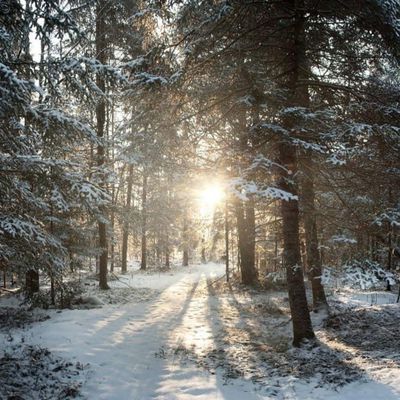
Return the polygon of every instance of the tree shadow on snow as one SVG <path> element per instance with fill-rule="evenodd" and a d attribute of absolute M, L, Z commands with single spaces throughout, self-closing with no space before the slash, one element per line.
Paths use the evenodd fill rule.
<path fill-rule="evenodd" d="M 306 349 L 294 349 L 290 347 L 291 337 L 291 326 L 286 315 L 280 311 L 280 302 L 274 304 L 268 294 L 252 292 L 246 294 L 250 299 L 246 302 L 240 301 L 239 295 L 229 286 L 229 290 L 221 296 L 216 292 L 212 284 L 209 284 L 209 308 L 216 308 L 215 313 L 218 317 L 218 321 L 212 321 L 213 333 L 217 348 L 218 360 L 215 364 L 223 369 L 228 377 L 245 377 L 258 384 L 271 395 L 277 395 L 281 390 L 279 382 L 282 378 L 297 379 L 303 382 L 312 382 L 315 387 L 338 388 L 357 380 L 367 380 L 363 369 L 352 363 L 353 355 L 347 351 L 335 349 L 321 342 L 317 346 Z M 391 391 L 389 387 L 386 394 L 391 398 Z"/>
<path fill-rule="evenodd" d="M 127 304 L 122 307 L 113 309 L 111 314 L 101 319 L 96 318 L 95 313 L 103 315 L 104 309 L 89 310 L 87 321 L 80 323 L 81 327 L 77 326 L 77 336 L 72 347 L 80 349 L 85 356 L 85 362 L 89 362 L 93 371 L 97 372 L 82 389 L 100 399 L 139 399 L 156 398 L 158 394 L 158 383 L 163 381 L 169 373 L 166 363 L 157 356 L 161 344 L 165 343 L 170 332 L 180 325 L 183 317 L 186 313 L 198 283 L 193 282 L 189 290 L 178 286 L 175 290 L 183 290 L 185 294 L 182 303 L 174 307 L 169 305 L 168 298 L 171 294 L 165 295 L 169 288 L 161 292 L 157 298 L 147 303 Z M 66 343 L 65 348 L 66 352 L 71 343 Z"/>
<path fill-rule="evenodd" d="M 326 333 L 327 339 L 338 343 L 352 349 L 353 354 L 372 361 L 376 365 L 392 367 L 400 367 L 400 353 L 399 308 L 397 304 L 383 307 L 356 307 L 344 309 L 339 309 L 332 313 L 325 323 Z"/>

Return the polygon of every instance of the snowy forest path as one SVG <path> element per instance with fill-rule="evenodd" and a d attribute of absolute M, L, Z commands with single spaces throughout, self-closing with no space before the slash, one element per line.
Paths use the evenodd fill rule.
<path fill-rule="evenodd" d="M 83 310 L 68 310 L 55 314 L 51 319 L 32 328 L 30 341 L 39 344 L 45 343 L 48 348 L 66 358 L 90 364 L 90 374 L 81 391 L 90 399 L 144 400 L 149 399 L 233 399 L 245 391 L 247 400 L 258 399 L 258 395 L 243 387 L 251 384 L 247 382 L 236 380 L 229 385 L 218 375 L 201 368 L 195 363 L 182 361 L 183 349 L 196 348 L 196 351 L 212 346 L 213 336 L 213 327 L 207 285 L 209 279 L 217 279 L 223 275 L 225 266 L 214 264 L 199 266 L 181 274 L 166 276 L 166 285 L 156 298 L 150 301 L 107 306 L 99 309 Z M 160 275 L 158 279 L 163 280 L 165 275 Z M 186 363 L 182 369 L 182 362 Z"/>
<path fill-rule="evenodd" d="M 240 294 L 223 285 L 225 265 L 209 264 L 175 268 L 171 271 L 162 273 L 133 271 L 110 283 L 112 289 L 106 292 L 95 289 L 100 298 L 113 300 L 114 304 L 105 305 L 101 308 L 53 311 L 50 319 L 32 325 L 29 329 L 21 331 L 21 338 L 14 334 L 13 343 L 22 342 L 47 348 L 54 354 L 66 360 L 83 365 L 82 371 L 76 378 L 77 383 L 83 381 L 82 390 L 83 397 L 90 400 L 263 400 L 278 399 L 353 400 L 357 398 L 395 400 L 400 399 L 397 354 L 391 354 L 390 339 L 382 343 L 382 351 L 370 352 L 371 343 L 364 342 L 374 326 L 376 337 L 381 327 L 380 308 L 367 306 L 363 309 L 376 316 L 374 322 L 356 344 L 351 345 L 352 334 L 347 341 L 339 340 L 333 331 L 331 338 L 319 324 L 317 333 L 322 345 L 309 354 L 300 350 L 295 355 L 290 348 L 286 354 L 271 349 L 287 342 L 288 314 L 277 312 L 285 303 L 284 292 L 263 293 L 251 292 Z M 323 384 L 320 378 L 324 373 L 327 377 L 347 375 L 352 371 L 364 372 L 365 379 L 358 379 L 340 388 Z M 397 304 L 383 304 L 386 327 L 396 329 Z M 303 379 L 296 370 L 314 368 L 319 367 L 318 377 Z M 344 314 L 343 318 L 353 318 L 354 327 L 365 327 L 365 321 L 349 314 Z M 259 365 L 259 355 L 266 361 Z"/>

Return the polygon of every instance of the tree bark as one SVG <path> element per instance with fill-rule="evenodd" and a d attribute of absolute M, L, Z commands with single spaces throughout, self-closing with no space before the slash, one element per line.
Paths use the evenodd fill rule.
<path fill-rule="evenodd" d="M 281 200 L 281 208 L 283 231 L 283 263 L 286 270 L 289 300 L 293 329 L 293 346 L 300 346 L 304 339 L 311 339 L 315 336 L 313 330 L 309 313 L 304 283 L 303 272 L 301 265 L 301 259 L 299 235 L 299 207 L 297 198 L 289 200 Z M 287 42 L 288 52 L 284 56 L 287 61 L 283 68 L 287 71 L 283 85 L 290 95 L 287 106 L 303 106 L 308 104 L 308 88 L 297 85 L 304 71 L 308 71 L 305 54 L 305 33 L 304 0 L 291 0 L 289 3 L 293 11 L 293 17 L 290 35 Z M 278 147 L 280 163 L 285 169 L 281 169 L 280 188 L 285 191 L 297 196 L 296 180 L 297 176 L 297 156 L 295 147 L 286 139 L 282 138 Z M 295 120 L 291 117 L 284 117 L 283 124 L 287 131 L 294 133 Z M 283 4 L 282 12 L 286 11 Z"/>
<path fill-rule="evenodd" d="M 291 312 L 293 329 L 293 346 L 299 346 L 304 339 L 309 339 L 314 338 L 314 334 L 311 323 L 306 296 L 301 259 L 299 236 L 299 209 L 297 200 L 281 200 L 281 208 L 283 231 L 283 262 L 286 269 L 289 300 Z M 297 171 L 297 167 L 296 152 L 292 145 L 283 142 L 280 146 L 279 151 L 281 164 L 291 173 L 283 172 L 281 178 L 281 189 L 291 193 L 297 196 L 297 191 L 293 182 L 293 178 Z"/>
<path fill-rule="evenodd" d="M 3 263 L 0 264 L 2 264 L 3 276 L 3 288 L 7 288 L 7 271 L 6 266 L 4 261 Z"/>
<path fill-rule="evenodd" d="M 26 281 L 25 285 L 26 291 L 29 295 L 39 292 L 39 273 L 36 271 L 31 269 L 27 271 L 25 277 Z"/>
<path fill-rule="evenodd" d="M 31 269 L 26 272 L 25 277 L 25 287 L 28 294 L 31 295 L 34 293 L 39 291 L 40 284 L 39 279 L 39 270 Z M 21 57 L 27 61 L 32 61 L 32 57 L 30 53 L 29 29 L 24 29 L 23 36 L 23 41 L 22 45 L 23 47 Z M 28 66 L 21 71 L 21 75 L 25 77 L 27 80 L 31 80 L 31 70 Z M 29 127 L 31 124 L 32 117 L 28 115 L 25 118 L 25 128 L 28 135 L 29 133 Z M 31 1 L 27 0 L 25 3 L 25 8 L 26 12 L 31 12 Z M 31 188 L 33 193 L 33 184 L 34 183 L 30 182 Z"/>
<path fill-rule="evenodd" d="M 183 260 L 182 265 L 184 266 L 188 266 L 189 264 L 189 256 L 187 248 L 183 250 Z"/>
<path fill-rule="evenodd" d="M 246 214 L 242 201 L 237 200 L 236 205 L 237 228 L 238 232 L 238 243 L 240 258 L 240 267 L 242 283 L 246 285 L 255 285 L 258 280 L 257 271 L 254 264 L 255 260 L 255 232 L 254 209 L 254 203 L 252 200 L 248 200 L 248 204 L 246 204 Z"/>
<path fill-rule="evenodd" d="M 183 219 L 183 256 L 182 265 L 184 266 L 188 266 L 189 264 L 189 260 L 188 241 L 188 229 L 187 210 L 185 205 L 185 207 Z"/>
<path fill-rule="evenodd" d="M 321 281 L 322 265 L 319 248 L 317 225 L 315 205 L 315 194 L 313 178 L 313 164 L 311 158 L 311 156 L 306 154 L 302 165 L 304 174 L 301 194 L 302 196 L 306 245 L 306 250 L 308 271 L 311 282 L 313 299 L 313 309 L 316 311 L 324 309 L 328 309 L 328 305 L 325 294 L 324 288 Z"/>
<path fill-rule="evenodd" d="M 228 283 L 230 278 L 229 273 L 229 265 L 230 261 L 229 254 L 229 224 L 228 215 L 229 217 L 228 210 L 228 200 L 225 200 L 224 219 L 225 225 L 224 223 L 225 233 L 225 264 L 226 280 Z"/>
<path fill-rule="evenodd" d="M 128 249 L 129 227 L 129 215 L 131 207 L 132 192 L 133 180 L 133 165 L 130 164 L 128 174 L 127 190 L 126 201 L 126 210 L 123 227 L 122 248 L 122 256 L 121 273 L 127 273 L 127 257 Z"/>
<path fill-rule="evenodd" d="M 393 247 L 392 241 L 393 229 L 389 222 L 389 225 L 388 230 L 389 228 L 388 237 L 388 245 L 387 264 L 387 268 L 389 272 L 392 268 L 392 260 L 393 250 L 392 245 Z M 389 280 L 387 280 L 386 285 L 386 289 L 387 291 L 391 291 L 391 285 Z"/>
<path fill-rule="evenodd" d="M 99 0 L 96 11 L 96 56 L 100 63 L 104 64 L 106 61 L 106 43 L 105 30 L 106 1 L 102 0 Z M 106 223 L 103 221 L 99 221 L 98 226 L 99 246 L 101 251 L 99 261 L 99 287 L 102 289 L 109 289 L 107 281 L 108 246 Z M 97 104 L 96 109 L 97 135 L 100 140 L 99 144 L 97 147 L 97 165 L 100 171 L 104 167 L 106 159 L 105 154 L 105 148 L 103 143 L 105 122 L 105 102 L 104 98 L 100 97 Z M 101 73 L 97 73 L 96 79 L 96 83 L 101 92 L 105 94 L 105 81 L 104 77 Z M 100 185 L 104 190 L 105 187 L 105 180 L 103 176 Z"/>
<path fill-rule="evenodd" d="M 246 220 L 247 238 L 247 242 L 249 261 L 250 270 L 252 277 L 253 284 L 258 281 L 258 272 L 256 267 L 256 263 L 255 244 L 256 240 L 255 217 L 255 205 L 253 197 L 250 197 L 246 204 Z"/>
<path fill-rule="evenodd" d="M 206 255 L 205 242 L 205 238 L 203 237 L 201 241 L 201 247 L 202 245 L 201 252 L 201 263 L 205 264 L 207 262 Z"/>
<path fill-rule="evenodd" d="M 165 257 L 165 266 L 168 270 L 170 267 L 170 251 L 169 238 L 169 234 L 167 231 L 166 240 Z"/>
<path fill-rule="evenodd" d="M 144 172 L 143 178 L 142 199 L 142 218 L 141 242 L 141 265 L 140 269 L 144 271 L 147 267 L 147 236 L 146 238 L 147 232 L 147 190 L 148 178 L 146 173 Z"/>

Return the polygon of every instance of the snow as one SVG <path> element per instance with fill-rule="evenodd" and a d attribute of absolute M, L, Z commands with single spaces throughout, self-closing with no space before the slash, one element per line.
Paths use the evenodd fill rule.
<path fill-rule="evenodd" d="M 363 306 L 386 305 L 395 305 L 395 307 L 399 308 L 399 306 L 396 302 L 397 298 L 397 294 L 390 292 L 375 291 L 361 292 L 360 291 L 347 289 L 348 290 L 342 290 L 337 293 L 335 297 L 340 301 L 345 304 L 351 306 Z"/>
<path fill-rule="evenodd" d="M 249 372 L 248 364 L 255 360 L 246 357 L 246 347 L 262 344 L 253 342 L 262 339 L 249 333 L 257 330 L 278 338 L 291 328 L 285 310 L 285 294 L 279 292 L 235 294 L 215 291 L 217 286 L 224 283 L 224 265 L 210 263 L 188 267 L 176 267 L 166 273 L 142 272 L 131 266 L 129 273 L 110 282 L 111 291 L 101 292 L 93 286 L 87 286 L 87 296 L 97 296 L 104 305 L 100 308 L 50 311 L 51 319 L 33 323 L 27 329 L 13 331 L 13 343 L 23 342 L 33 346 L 45 346 L 54 354 L 79 365 L 85 365 L 85 380 L 82 385 L 82 395 L 89 399 L 135 399 L 184 400 L 197 399 L 254 400 L 268 399 L 291 400 L 297 399 L 352 400 L 400 399 L 400 373 L 398 360 L 387 353 L 373 353 L 374 358 L 366 358 L 361 350 L 354 347 L 350 342 L 332 340 L 323 328 L 324 316 L 312 315 L 321 346 L 311 350 L 288 350 L 288 357 L 301 359 L 305 368 L 314 362 L 329 362 L 333 349 L 344 356 L 339 365 L 350 370 L 365 371 L 363 378 L 342 386 L 323 384 L 318 374 L 308 378 L 298 374 L 282 374 L 280 365 L 266 367 L 265 374 L 256 379 Z M 343 303 L 352 310 L 361 306 L 363 310 L 382 311 L 389 318 L 397 313 L 398 305 L 394 304 L 394 295 L 377 292 L 368 294 L 350 290 L 337 293 L 333 305 Z M 6 335 L 0 333 L 0 343 L 5 350 L 11 348 Z M 260 321 L 251 320 L 249 310 L 259 312 Z M 269 357 L 271 351 L 267 347 L 258 354 Z M 15 300 L 7 300 L 0 305 L 15 306 Z M 223 358 L 228 360 L 225 366 L 220 363 Z M 283 338 L 282 346 L 288 346 Z M 328 365 L 326 371 L 335 366 Z"/>
<path fill-rule="evenodd" d="M 396 275 L 393 272 L 385 270 L 379 263 L 366 259 L 362 260 L 348 260 L 340 269 L 336 268 L 332 268 L 325 266 L 322 278 L 324 284 L 334 286 L 336 287 L 357 288 L 364 290 L 379 289 L 386 287 L 387 283 L 390 285 L 395 285 L 398 279 Z"/>
<path fill-rule="evenodd" d="M 236 177 L 231 179 L 228 183 L 228 190 L 236 197 L 244 201 L 248 201 L 248 196 L 255 195 L 264 198 L 275 199 L 287 201 L 298 201 L 298 196 L 291 193 L 275 187 L 268 187 L 262 188 L 258 186 L 256 182 L 249 180 L 244 179 L 240 177 Z M 289 175 L 291 174 L 291 171 L 288 171 Z"/>
<path fill-rule="evenodd" d="M 336 243 L 353 244 L 357 244 L 357 240 L 352 238 L 350 238 L 344 235 L 334 235 L 330 240 L 331 242 Z"/>

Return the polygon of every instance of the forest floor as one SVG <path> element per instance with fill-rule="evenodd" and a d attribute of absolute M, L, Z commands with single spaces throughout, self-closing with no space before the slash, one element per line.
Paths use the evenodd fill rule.
<path fill-rule="evenodd" d="M 184 268 L 178 267 L 166 272 L 141 272 L 134 269 L 110 282 L 111 291 L 100 292 L 93 280 L 83 281 L 84 293 L 80 308 L 60 311 L 26 310 L 18 306 L 18 299 L 14 296 L 0 299 L 0 315 L 2 323 L 0 330 L 0 399 L 64 399 L 78 397 L 90 399 L 129 400 L 165 399 L 171 400 L 208 399 L 242 400 L 265 399 L 291 400 L 298 399 L 351 400 L 400 399 L 400 305 L 395 303 L 396 295 L 385 292 L 330 291 L 331 316 L 311 313 L 319 345 L 298 350 L 290 347 L 291 322 L 288 313 L 288 300 L 285 292 L 248 290 L 224 283 L 224 266 L 215 263 Z"/>

